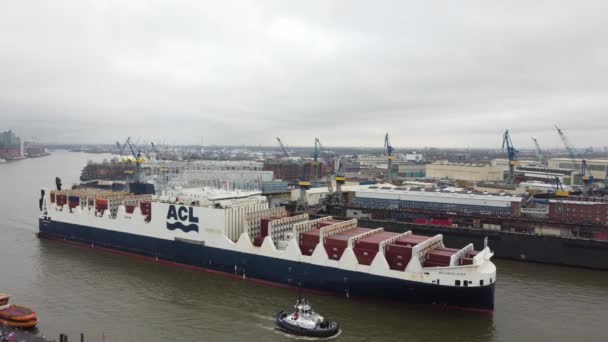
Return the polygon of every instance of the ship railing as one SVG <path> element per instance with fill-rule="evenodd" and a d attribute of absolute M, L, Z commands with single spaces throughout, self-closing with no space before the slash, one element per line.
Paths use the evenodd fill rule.
<path fill-rule="evenodd" d="M 443 242 L 443 238 L 442 234 L 438 234 L 416 245 L 412 249 L 412 256 L 416 256 L 420 263 L 420 265 L 424 263 L 427 252 L 433 249 L 440 247 L 444 247 Z"/>
<path fill-rule="evenodd" d="M 285 207 L 275 207 L 252 212 L 245 215 L 245 221 L 247 225 L 247 231 L 249 236 L 252 241 L 255 237 L 260 236 L 261 232 L 261 219 L 272 216 L 276 216 L 280 217 L 287 216 L 287 212 Z"/>
<path fill-rule="evenodd" d="M 293 225 L 293 235 L 299 243 L 299 238 L 302 233 L 309 231 L 314 230 L 319 228 L 320 223 L 334 219 L 330 216 L 326 216 L 328 217 L 323 217 L 313 220 L 297 223 Z"/>
<path fill-rule="evenodd" d="M 346 221 L 340 222 L 332 225 L 326 226 L 321 228 L 319 236 L 320 238 L 320 243 L 324 243 L 324 239 L 329 236 L 337 234 L 357 228 L 358 223 L 357 219 L 353 219 Z"/>
<path fill-rule="evenodd" d="M 395 242 L 396 241 L 413 234 L 412 231 L 407 231 L 391 238 L 384 240 L 379 244 L 379 251 L 382 251 L 384 254 L 386 250 L 386 246 Z"/>
<path fill-rule="evenodd" d="M 293 231 L 293 227 L 295 224 L 309 220 L 309 214 L 302 214 L 295 216 L 287 217 L 276 220 L 269 222 L 268 227 L 268 231 L 271 238 L 276 246 L 278 246 L 278 240 L 285 240 L 285 234 Z"/>
<path fill-rule="evenodd" d="M 450 257 L 450 261 L 449 265 L 452 266 L 457 266 L 459 265 L 459 261 L 469 253 L 474 251 L 474 247 L 472 243 L 470 243 L 458 251 Z"/>
<path fill-rule="evenodd" d="M 384 228 L 377 228 L 372 230 L 349 238 L 348 241 L 348 246 L 349 248 L 353 248 L 355 243 L 360 240 L 375 234 L 380 233 L 384 231 Z"/>

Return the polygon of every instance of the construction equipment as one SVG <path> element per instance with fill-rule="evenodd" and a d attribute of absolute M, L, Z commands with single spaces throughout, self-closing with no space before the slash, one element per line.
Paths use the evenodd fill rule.
<path fill-rule="evenodd" d="M 346 178 L 344 173 L 341 168 L 341 164 L 339 160 L 338 163 L 339 161 L 338 171 L 337 171 L 335 176 L 336 186 L 336 192 L 334 195 L 334 204 L 339 205 L 343 205 L 344 203 L 342 188 L 342 187 L 346 182 Z"/>
<path fill-rule="evenodd" d="M 555 190 L 554 195 L 557 197 L 568 197 L 570 192 L 564 189 L 559 177 L 556 176 L 555 179 Z"/>
<path fill-rule="evenodd" d="M 320 156 L 322 150 L 322 146 L 320 141 L 319 139 L 315 137 L 315 141 L 314 156 L 314 161 L 317 162 Z"/>
<path fill-rule="evenodd" d="M 287 149 L 284 145 L 279 137 L 276 137 L 277 140 L 280 146 L 281 150 L 285 158 L 289 157 L 289 154 Z"/>
<path fill-rule="evenodd" d="M 509 162 L 509 168 L 507 180 L 507 184 L 514 184 L 514 174 L 515 166 L 519 164 L 519 162 L 517 159 L 517 153 L 519 152 L 513 145 L 508 129 L 504 132 L 503 136 L 502 149 L 506 149 Z"/>
<path fill-rule="evenodd" d="M 536 154 L 539 161 L 544 168 L 547 168 L 548 166 L 548 160 L 545 153 L 544 152 L 541 148 L 536 138 L 532 137 L 532 139 L 535 145 L 536 150 Z"/>
<path fill-rule="evenodd" d="M 585 159 L 582 159 L 580 167 L 581 174 L 581 178 L 583 185 L 583 195 L 588 195 L 589 189 L 592 183 L 596 182 L 595 181 L 594 177 L 593 177 Z M 555 126 L 556 129 L 564 146 L 565 147 L 572 162 L 573 166 L 577 166 L 578 163 L 575 152 L 572 146 L 561 128 Z"/>
<path fill-rule="evenodd" d="M 306 191 L 311 188 L 311 182 L 305 180 L 305 166 L 304 159 L 301 159 L 300 163 L 301 169 L 301 177 L 298 182 L 298 186 L 300 190 L 299 197 L 296 204 L 295 212 L 307 212 L 309 208 L 308 202 L 307 200 Z"/>
<path fill-rule="evenodd" d="M 386 148 L 387 158 L 388 161 L 387 172 L 388 181 L 391 182 L 392 178 L 392 161 L 395 160 L 395 156 L 393 154 L 394 149 L 391 144 L 390 141 L 388 131 L 385 135 L 384 144 L 384 148 Z"/>
<path fill-rule="evenodd" d="M 135 170 L 134 172 L 130 170 L 124 172 L 129 174 L 133 174 L 133 179 L 130 181 L 137 182 L 141 182 L 141 164 L 147 160 L 143 155 L 141 150 L 136 146 L 129 136 L 125 141 L 125 142 L 121 147 L 119 142 L 116 142 L 119 149 L 119 153 L 121 154 L 121 158 L 125 163 L 135 162 Z M 131 152 L 131 156 L 129 157 L 123 156 L 124 150 L 128 147 Z"/>

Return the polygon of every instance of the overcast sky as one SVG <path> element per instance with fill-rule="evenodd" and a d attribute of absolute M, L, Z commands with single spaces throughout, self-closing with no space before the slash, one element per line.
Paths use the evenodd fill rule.
<path fill-rule="evenodd" d="M 561 126 L 576 147 L 608 145 L 608 1 L 349 1 L 174 1 L 110 1 L 20 0 L 3 2 L 0 6 L 0 130 L 12 128 L 20 135 L 46 142 L 112 143 L 128 136 L 171 143 L 240 144 L 274 145 L 276 135 L 290 145 L 312 145 L 315 135 L 327 146 L 382 146 L 384 132 L 389 130 L 394 146 L 500 147 L 502 131 L 509 127 L 516 146 L 532 146 L 532 135 L 548 148 L 561 146 L 553 124 Z"/>

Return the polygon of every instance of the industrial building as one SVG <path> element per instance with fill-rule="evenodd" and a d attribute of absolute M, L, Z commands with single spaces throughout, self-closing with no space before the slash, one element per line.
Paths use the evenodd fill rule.
<path fill-rule="evenodd" d="M 281 159 L 283 160 L 273 160 L 265 161 L 263 165 L 263 171 L 273 171 L 275 179 L 280 179 L 292 183 L 299 181 L 310 181 L 320 179 L 329 175 L 333 171 L 322 162 L 316 162 L 309 160 L 302 162 L 298 160 L 286 159 L 288 160 Z"/>
<path fill-rule="evenodd" d="M 441 161 L 430 164 L 426 164 L 426 177 L 438 179 L 444 178 L 474 182 L 483 181 L 500 181 L 504 179 L 504 168 L 500 166 L 477 164 L 453 163 L 445 161 Z"/>
<path fill-rule="evenodd" d="M 589 223 L 605 225 L 607 221 L 608 209 L 608 203 L 602 202 L 579 201 L 563 200 L 550 200 L 549 205 L 549 219 L 575 223 Z"/>
<path fill-rule="evenodd" d="M 371 186 L 356 191 L 354 201 L 355 207 L 370 209 L 412 209 L 463 214 L 470 214 L 504 216 L 517 216 L 521 215 L 522 197 L 516 196 L 506 196 L 483 194 L 468 192 L 456 192 L 413 190 L 401 187 L 379 186 Z"/>
<path fill-rule="evenodd" d="M 581 164 L 584 159 L 589 170 L 596 181 L 604 182 L 607 176 L 608 164 L 608 160 L 594 159 L 586 159 L 578 158 L 574 159 L 566 158 L 553 158 L 548 160 L 548 167 L 551 168 L 567 169 L 576 170 L 581 170 Z M 582 184 L 580 177 L 575 184 L 578 185 Z"/>
<path fill-rule="evenodd" d="M 422 178 L 426 176 L 426 164 L 418 163 L 409 163 L 405 164 L 396 164 L 398 176 L 402 177 L 415 178 Z"/>

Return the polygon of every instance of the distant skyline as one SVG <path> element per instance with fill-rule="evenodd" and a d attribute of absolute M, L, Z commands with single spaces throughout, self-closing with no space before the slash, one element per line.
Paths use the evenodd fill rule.
<path fill-rule="evenodd" d="M 130 136 L 176 144 L 276 146 L 276 135 L 290 146 L 312 146 L 315 135 L 327 146 L 382 146 L 384 133 L 388 130 L 394 147 L 500 148 L 503 130 L 510 129 L 516 148 L 533 148 L 532 137 L 536 137 L 544 149 L 562 148 L 554 124 L 563 129 L 575 148 L 608 146 L 608 3 L 604 1 L 497 2 L 491 1 L 232 1 L 212 2 L 190 1 L 23 1 L 4 3 L 0 16 L 0 131 L 11 129 L 23 138 L 52 143 L 112 143 Z"/>

